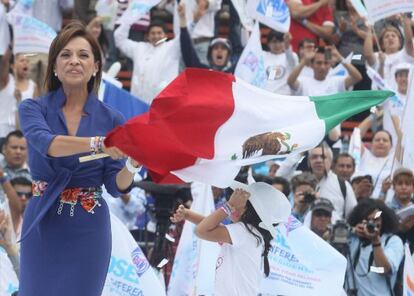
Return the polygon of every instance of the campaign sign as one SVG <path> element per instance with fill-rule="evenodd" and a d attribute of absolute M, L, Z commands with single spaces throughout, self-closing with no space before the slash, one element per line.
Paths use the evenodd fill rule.
<path fill-rule="evenodd" d="M 346 259 L 327 243 L 302 224 L 291 215 L 287 224 L 277 226 L 277 236 L 272 241 L 272 246 L 268 255 L 270 267 L 270 275 L 261 282 L 261 293 L 268 296 L 285 295 L 298 295 L 317 296 L 340 295 L 342 289 L 346 267 Z"/>
<path fill-rule="evenodd" d="M 124 224 L 115 216 L 111 214 L 112 252 L 106 280 L 102 296 L 165 296 L 165 292 L 159 280 L 142 251 Z"/>

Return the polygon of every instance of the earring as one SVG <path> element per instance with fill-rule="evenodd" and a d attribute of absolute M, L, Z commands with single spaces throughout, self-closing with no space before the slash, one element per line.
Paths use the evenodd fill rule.
<path fill-rule="evenodd" d="M 58 77 L 56 76 L 58 76 L 56 72 L 54 72 L 54 76 Z"/>
<path fill-rule="evenodd" d="M 94 78 L 96 76 L 96 72 L 94 72 L 93 75 Z"/>

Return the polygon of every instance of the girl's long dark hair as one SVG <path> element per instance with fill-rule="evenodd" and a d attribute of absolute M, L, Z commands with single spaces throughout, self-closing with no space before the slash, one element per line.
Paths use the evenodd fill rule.
<path fill-rule="evenodd" d="M 257 240 L 258 246 L 262 241 L 263 237 L 264 243 L 264 250 L 262 254 L 264 258 L 264 272 L 267 278 L 268 274 L 269 276 L 270 268 L 268 258 L 268 253 L 270 249 L 271 245 L 270 243 L 272 239 L 270 232 L 258 226 L 261 220 L 257 213 L 250 202 L 251 201 L 247 201 L 246 205 L 246 209 L 239 220 L 244 224 L 246 228 Z M 262 237 L 253 232 L 251 225 L 260 233 Z"/>

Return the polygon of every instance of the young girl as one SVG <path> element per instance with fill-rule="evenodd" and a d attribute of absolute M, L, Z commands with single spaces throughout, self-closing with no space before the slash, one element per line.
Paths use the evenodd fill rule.
<path fill-rule="evenodd" d="M 180 206 L 171 218 L 172 222 L 176 223 L 185 219 L 197 225 L 196 234 L 199 238 L 210 241 L 221 243 L 221 251 L 216 264 L 215 296 L 226 295 L 250 296 L 258 294 L 263 273 L 268 277 L 270 270 L 267 256 L 270 246 L 270 242 L 276 234 L 274 225 L 286 221 L 290 213 L 290 205 L 286 197 L 280 192 L 268 184 L 260 182 L 247 186 L 243 184 L 238 185 L 239 189 L 235 190 L 227 203 L 208 216 L 204 217 L 192 211 Z M 224 225 L 220 224 L 228 215 L 234 224 Z"/>

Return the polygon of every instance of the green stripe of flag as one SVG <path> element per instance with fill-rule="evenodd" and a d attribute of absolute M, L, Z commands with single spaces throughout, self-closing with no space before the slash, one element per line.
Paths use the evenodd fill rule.
<path fill-rule="evenodd" d="M 325 132 L 327 133 L 338 124 L 352 116 L 379 104 L 386 100 L 389 97 L 395 94 L 391 91 L 356 91 L 340 93 L 332 95 L 320 96 L 310 96 L 309 99 L 315 103 L 316 111 L 319 118 L 325 121 L 326 130 Z"/>

